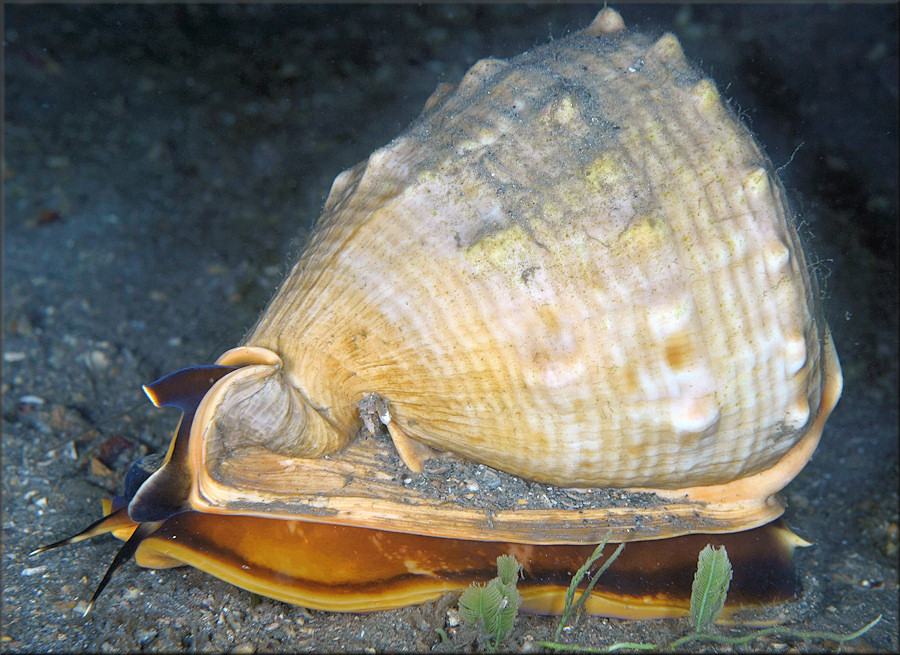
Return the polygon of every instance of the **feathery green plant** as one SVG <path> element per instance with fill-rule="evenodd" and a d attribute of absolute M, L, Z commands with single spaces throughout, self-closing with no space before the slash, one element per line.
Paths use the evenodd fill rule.
<path fill-rule="evenodd" d="M 473 583 L 461 595 L 459 601 L 459 610 L 461 618 L 469 625 L 481 627 L 485 633 L 495 640 L 487 643 L 492 651 L 511 633 L 522 599 L 516 587 L 523 566 L 512 555 L 502 555 L 497 558 L 498 576 L 485 584 Z"/>
<path fill-rule="evenodd" d="M 718 618 L 722 611 L 732 576 L 732 568 L 725 547 L 714 548 L 708 543 L 701 551 L 698 558 L 698 564 L 693 582 L 690 605 L 690 615 L 695 632 L 705 632 Z"/>

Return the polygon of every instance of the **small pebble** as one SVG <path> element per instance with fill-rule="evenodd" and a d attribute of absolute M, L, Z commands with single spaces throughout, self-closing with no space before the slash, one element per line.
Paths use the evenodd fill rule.
<path fill-rule="evenodd" d="M 145 644 L 157 636 L 157 632 L 156 628 L 151 628 L 147 629 L 138 629 L 135 634 L 135 637 L 139 644 L 143 645 Z"/>
<path fill-rule="evenodd" d="M 36 567 L 23 569 L 21 573 L 22 576 L 28 577 L 41 574 L 48 570 L 49 567 L 46 565 L 41 565 Z"/>
<path fill-rule="evenodd" d="M 110 476 L 113 472 L 98 459 L 96 457 L 92 457 L 90 461 L 90 465 L 91 473 L 98 476 L 103 477 Z"/>
<path fill-rule="evenodd" d="M 103 352 L 99 350 L 94 350 L 84 355 L 84 361 L 89 370 L 96 372 L 106 370 L 110 364 L 108 356 Z"/>
<path fill-rule="evenodd" d="M 62 455 L 67 458 L 73 460 L 77 460 L 78 458 L 77 451 L 74 442 L 70 440 L 63 448 Z"/>
<path fill-rule="evenodd" d="M 487 470 L 483 475 L 483 483 L 486 489 L 491 490 L 498 488 L 501 484 L 500 478 L 495 474 Z"/>
<path fill-rule="evenodd" d="M 876 590 L 884 588 L 884 582 L 880 580 L 876 580 L 862 579 L 859 583 L 861 587 L 868 589 Z"/>
<path fill-rule="evenodd" d="M 521 652 L 526 653 L 538 652 L 544 649 L 536 643 L 532 635 L 526 635 L 523 639 L 521 646 Z"/>

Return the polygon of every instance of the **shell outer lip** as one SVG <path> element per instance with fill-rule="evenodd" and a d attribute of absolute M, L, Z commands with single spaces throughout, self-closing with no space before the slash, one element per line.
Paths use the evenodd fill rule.
<path fill-rule="evenodd" d="M 269 349 L 256 346 L 239 346 L 229 350 L 224 353 L 216 360 L 215 364 L 219 366 L 241 367 L 251 365 L 266 365 L 275 367 L 279 367 L 283 365 L 282 359 L 276 353 Z"/>

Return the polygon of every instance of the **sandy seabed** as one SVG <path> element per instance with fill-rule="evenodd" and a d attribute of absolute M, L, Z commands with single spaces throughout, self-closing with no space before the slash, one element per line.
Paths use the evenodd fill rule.
<path fill-rule="evenodd" d="M 100 499 L 120 490 L 123 473 L 134 458 L 165 448 L 177 415 L 150 407 L 139 386 L 175 369 L 210 361 L 241 338 L 297 255 L 335 176 L 405 129 L 438 83 L 457 80 L 479 57 L 507 57 L 588 24 L 597 6 L 208 6 L 16 5 L 5 7 L 3 342 L 3 649 L 11 651 L 134 650 L 472 650 L 474 633 L 449 626 L 446 603 L 364 615 L 341 615 L 307 610 L 263 599 L 187 568 L 153 571 L 124 566 L 86 620 L 80 614 L 117 546 L 110 537 L 31 558 L 33 548 L 78 530 L 99 515 Z M 797 207 L 825 288 L 825 306 L 845 374 L 845 392 L 812 462 L 787 489 L 787 523 L 815 545 L 796 556 L 804 593 L 784 609 L 785 620 L 796 629 L 852 632 L 881 613 L 884 621 L 848 649 L 897 651 L 897 454 L 897 6 L 889 5 L 815 6 L 624 6 L 619 8 L 629 26 L 677 33 L 688 56 L 710 74 L 766 147 Z M 588 617 L 564 634 L 567 643 L 596 647 L 620 641 L 670 642 L 688 630 L 684 621 L 630 622 Z M 552 637 L 557 619 L 521 616 L 506 648 L 526 652 Z M 752 645 L 770 650 L 832 648 L 837 644 L 769 636 Z"/>

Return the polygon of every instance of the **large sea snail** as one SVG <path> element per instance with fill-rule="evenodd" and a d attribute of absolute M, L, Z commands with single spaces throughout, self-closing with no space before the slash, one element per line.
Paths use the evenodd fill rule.
<path fill-rule="evenodd" d="M 131 535 L 112 568 L 135 552 L 139 564 L 156 567 L 188 563 L 258 593 L 318 609 L 361 611 L 416 603 L 490 576 L 496 554 L 512 551 L 525 566 L 526 609 L 558 612 L 567 580 L 603 536 L 630 543 L 603 587 L 596 589 L 588 610 L 618 616 L 666 616 L 684 612 L 697 553 L 706 543 L 726 543 L 736 570 L 731 603 L 781 600 L 795 591 L 788 555 L 801 540 L 776 520 L 785 507 L 778 493 L 808 462 L 841 391 L 840 367 L 781 183 L 749 132 L 723 104 L 713 83 L 689 66 L 674 35 L 654 39 L 627 31 L 619 14 L 606 7 L 586 29 L 506 61 L 478 61 L 456 87 L 441 85 L 406 132 L 336 179 L 310 244 L 245 340 L 212 365 L 179 371 L 144 388 L 155 404 L 179 406 L 185 413 L 162 467 L 113 502 L 113 512 L 67 543 L 104 532 Z M 536 497 L 485 499 L 442 489 L 441 463 L 461 459 L 529 480 Z M 358 437 L 363 423 L 390 436 Z M 553 501 L 559 494 L 582 499 L 564 506 Z"/>

